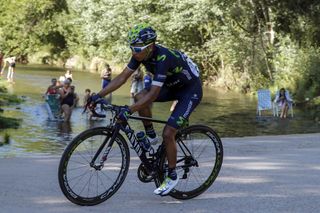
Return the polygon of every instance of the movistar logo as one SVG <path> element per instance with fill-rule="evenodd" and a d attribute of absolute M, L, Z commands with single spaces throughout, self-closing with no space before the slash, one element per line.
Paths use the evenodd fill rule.
<path fill-rule="evenodd" d="M 187 119 L 181 116 L 179 116 L 179 120 L 176 122 L 178 126 L 183 128 L 189 125 L 189 123 Z"/>
<path fill-rule="evenodd" d="M 166 59 L 166 55 L 158 55 L 157 57 L 157 61 L 164 61 Z"/>
<path fill-rule="evenodd" d="M 174 51 L 170 50 L 169 50 L 175 57 L 180 58 L 180 55 L 176 54 Z"/>
<path fill-rule="evenodd" d="M 173 71 L 174 73 L 178 73 L 182 72 L 183 68 L 184 67 L 176 67 Z"/>

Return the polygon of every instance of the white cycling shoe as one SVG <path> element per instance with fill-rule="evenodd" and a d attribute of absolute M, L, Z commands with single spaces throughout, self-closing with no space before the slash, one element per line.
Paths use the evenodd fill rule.
<path fill-rule="evenodd" d="M 154 190 L 154 193 L 158 195 L 163 195 L 161 196 L 167 195 L 177 184 L 179 179 L 178 176 L 176 180 L 172 180 L 170 177 L 166 177 L 162 184 L 161 183 L 160 187 Z"/>

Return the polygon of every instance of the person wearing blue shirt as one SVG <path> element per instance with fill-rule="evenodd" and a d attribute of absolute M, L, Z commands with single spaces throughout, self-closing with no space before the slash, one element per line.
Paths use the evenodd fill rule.
<path fill-rule="evenodd" d="M 145 76 L 144 77 L 144 89 L 148 90 L 149 91 L 151 87 L 152 79 L 152 75 L 151 73 L 147 71 Z"/>
<path fill-rule="evenodd" d="M 129 31 L 128 36 L 129 44 L 132 51 L 131 59 L 125 69 L 102 90 L 96 95 L 89 100 L 89 104 L 112 92 L 122 86 L 133 73 L 142 65 L 146 68 L 146 70 L 153 74 L 153 79 L 149 90 L 144 89 L 135 96 L 135 103 L 128 107 L 123 108 L 118 117 L 120 120 L 125 121 L 128 119 L 128 114 L 138 111 L 140 116 L 148 117 L 152 117 L 151 106 L 151 102 L 164 102 L 176 100 L 178 101 L 165 126 L 162 135 L 165 146 L 168 163 L 168 173 L 163 183 L 153 192 L 158 195 L 166 195 L 177 185 L 179 178 L 176 171 L 177 151 L 175 137 L 178 129 L 188 125 L 188 118 L 192 112 L 200 102 L 202 98 L 202 86 L 197 65 L 185 54 L 180 51 L 170 49 L 155 43 L 157 35 L 154 29 L 147 24 L 140 24 L 135 26 Z M 149 140 L 152 144 L 158 141 L 156 134 L 150 121 L 143 121 L 144 126 Z"/>

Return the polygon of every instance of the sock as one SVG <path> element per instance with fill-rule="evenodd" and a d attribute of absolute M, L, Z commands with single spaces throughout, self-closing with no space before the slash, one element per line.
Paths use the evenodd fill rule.
<path fill-rule="evenodd" d="M 175 168 L 169 168 L 168 171 L 168 177 L 172 179 L 172 180 L 176 180 L 177 178 L 177 174 Z"/>
<path fill-rule="evenodd" d="M 156 137 L 156 133 L 155 132 L 152 124 L 148 125 L 143 126 L 145 127 L 146 135 L 151 138 L 155 138 Z"/>

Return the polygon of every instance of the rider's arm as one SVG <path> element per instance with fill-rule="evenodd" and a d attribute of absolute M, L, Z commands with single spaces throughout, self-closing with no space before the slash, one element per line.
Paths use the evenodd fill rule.
<path fill-rule="evenodd" d="M 148 106 L 154 101 L 156 100 L 160 92 L 161 88 L 160 86 L 152 85 L 150 91 L 145 94 L 141 99 L 129 107 L 129 108 L 132 113 L 138 111 L 143 108 L 147 107 Z"/>
<path fill-rule="evenodd" d="M 112 92 L 122 86 L 127 80 L 131 75 L 133 72 L 132 70 L 127 67 L 115 78 L 103 89 L 98 93 L 101 97 L 103 97 L 108 94 Z"/>
<path fill-rule="evenodd" d="M 129 107 L 130 111 L 132 112 L 139 111 L 139 110 L 148 106 L 154 101 L 156 100 L 165 81 L 167 77 L 167 73 L 170 61 L 165 59 L 169 57 L 163 57 L 158 60 L 158 62 L 156 66 L 156 72 L 153 79 L 151 88 L 149 92 L 148 92 L 140 99 L 135 103 Z"/>

